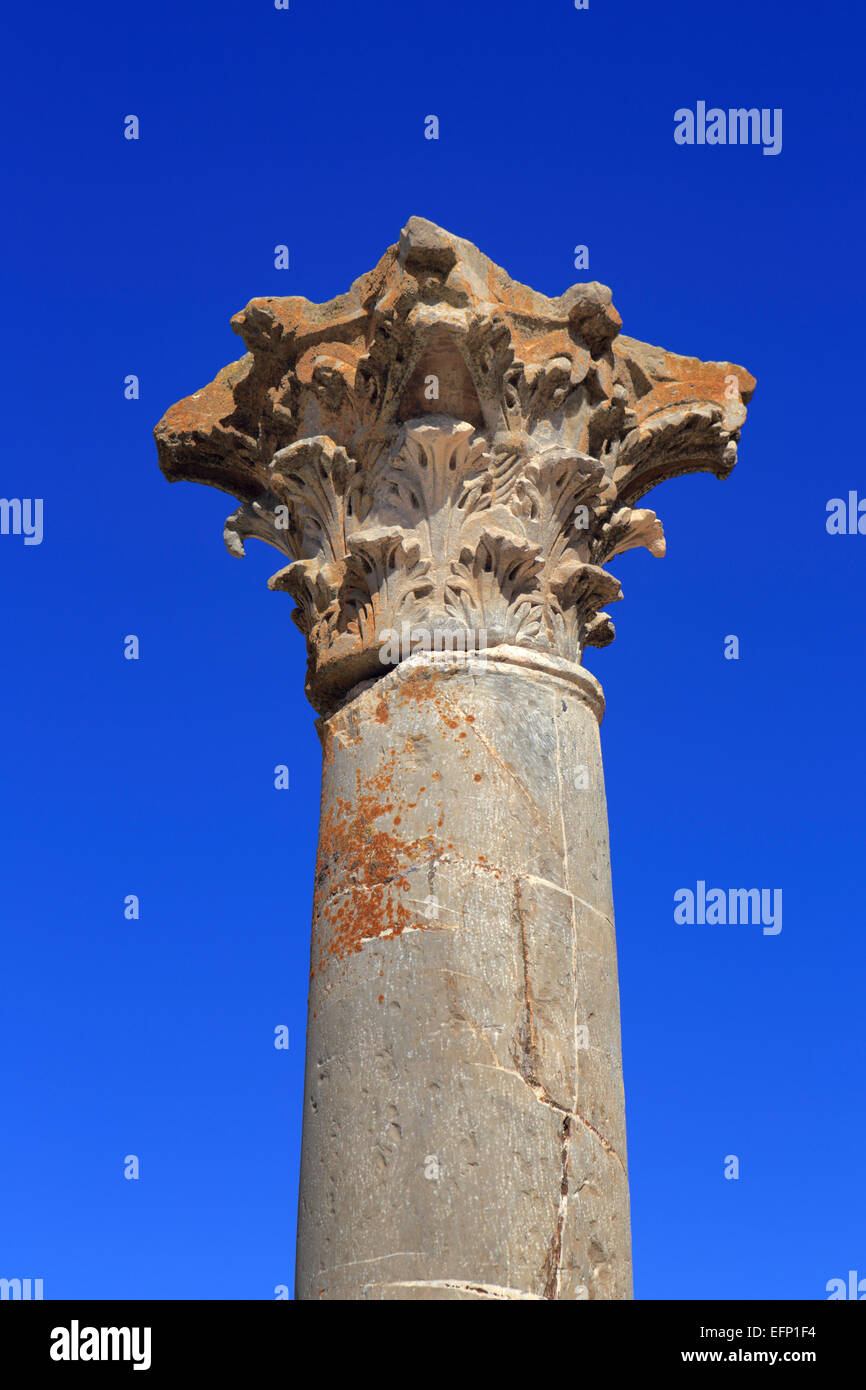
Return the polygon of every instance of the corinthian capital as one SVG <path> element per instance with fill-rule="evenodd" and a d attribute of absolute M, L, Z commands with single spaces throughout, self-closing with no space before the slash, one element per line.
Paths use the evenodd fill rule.
<path fill-rule="evenodd" d="M 155 430 L 162 470 L 170 480 L 202 481 L 232 494 L 241 504 L 226 523 L 225 537 L 230 553 L 241 556 L 251 535 L 276 547 L 287 559 L 269 583 L 290 593 L 309 649 L 307 695 L 318 710 L 328 713 L 356 683 L 381 673 L 389 631 L 420 631 L 454 645 L 531 647 L 579 663 L 585 646 L 607 644 L 615 634 L 604 606 L 621 597 L 619 581 L 604 568 L 615 555 L 637 545 L 664 554 L 663 526 L 653 512 L 635 505 L 657 482 L 692 471 L 729 475 L 754 380 L 742 367 L 680 356 L 625 337 L 607 287 L 580 283 L 551 299 L 513 281 L 471 244 L 419 218 L 411 218 L 397 243 L 343 295 L 320 306 L 300 297 L 254 299 L 231 323 L 249 350 L 203 389 L 169 409 Z"/>

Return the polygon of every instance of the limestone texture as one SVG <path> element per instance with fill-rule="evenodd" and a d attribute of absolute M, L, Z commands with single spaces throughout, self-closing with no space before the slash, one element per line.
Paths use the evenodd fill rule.
<path fill-rule="evenodd" d="M 604 702 L 599 684 L 581 665 L 584 650 L 614 637 L 606 606 L 622 596 L 607 563 L 633 545 L 664 554 L 662 523 L 638 501 L 659 482 L 692 471 L 730 474 L 754 381 L 743 367 L 685 357 L 625 337 L 606 286 L 582 283 L 551 299 L 513 281 L 470 243 L 413 217 L 394 246 L 342 296 L 319 306 L 299 297 L 254 299 L 231 323 L 249 350 L 201 390 L 171 408 L 154 431 L 165 476 L 207 483 L 233 495 L 239 504 L 226 523 L 225 544 L 238 556 L 251 536 L 274 545 L 286 559 L 269 584 L 292 595 L 308 651 L 306 693 L 318 713 L 324 774 L 313 921 L 296 1294 L 303 1299 L 542 1300 L 629 1299 L 632 1287 L 618 990 L 606 809 L 598 730 Z"/>

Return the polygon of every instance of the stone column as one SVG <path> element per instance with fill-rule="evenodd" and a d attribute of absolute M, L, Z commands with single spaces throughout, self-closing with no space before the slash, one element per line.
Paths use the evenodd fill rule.
<path fill-rule="evenodd" d="M 469 243 L 414 217 L 374 270 L 324 306 L 296 298 L 255 300 L 232 321 L 249 351 L 205 388 L 170 409 L 155 430 L 163 473 L 228 490 L 242 503 L 226 525 L 227 548 L 239 556 L 250 535 L 274 544 L 289 560 L 269 584 L 292 595 L 308 651 L 307 687 L 323 745 L 322 807 L 314 902 L 296 1291 L 301 1299 L 629 1299 L 632 1289 L 619 1012 L 606 809 L 598 730 L 604 702 L 597 680 L 580 665 L 584 648 L 613 640 L 605 605 L 622 595 L 606 563 L 635 544 L 664 554 L 663 528 L 654 513 L 634 505 L 661 480 L 694 470 L 728 476 L 754 381 L 741 367 L 686 358 L 625 338 L 606 287 L 578 284 L 553 300 L 517 284 Z"/>

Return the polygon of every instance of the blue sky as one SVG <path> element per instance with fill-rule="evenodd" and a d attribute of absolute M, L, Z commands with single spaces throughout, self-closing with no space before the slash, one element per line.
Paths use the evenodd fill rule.
<path fill-rule="evenodd" d="M 161 478 L 150 431 L 165 409 L 243 352 L 228 319 L 254 295 L 330 297 L 372 266 L 414 213 L 471 240 L 517 279 L 551 295 L 586 277 L 610 284 L 627 334 L 682 353 L 743 363 L 758 380 L 733 477 L 677 479 L 650 495 L 668 534 L 667 558 L 632 551 L 615 564 L 624 589 L 614 646 L 587 657 L 607 692 L 603 729 L 620 965 L 636 1288 L 638 1298 L 824 1298 L 827 1280 L 866 1269 L 863 1187 L 863 609 L 866 536 L 828 536 L 826 502 L 866 487 L 857 415 L 863 377 L 862 12 L 853 6 L 593 0 L 585 13 L 566 3 L 313 5 L 159 3 L 21 6 L 9 19 L 4 89 L 2 301 L 7 315 L 1 494 L 45 500 L 42 545 L 0 535 L 6 667 L 3 685 L 0 1277 L 43 1277 L 46 1297 L 272 1298 L 276 1284 L 292 1284 L 310 913 L 319 788 L 319 746 L 303 691 L 304 650 L 286 598 L 264 588 L 277 557 L 252 543 L 240 564 L 222 549 L 230 497 Z M 674 923 L 673 893 L 698 883 L 783 889 L 783 931 Z M 674 111 L 697 104 L 783 109 L 783 150 L 675 145 Z M 124 1155 L 140 1156 L 140 1181 L 123 1179 Z M 273 789 L 275 764 L 290 766 L 290 791 Z M 141 660 L 123 660 L 123 638 L 139 635 Z M 139 115 L 141 139 L 123 140 L 123 118 Z M 589 246 L 589 272 L 574 271 L 574 245 Z M 291 269 L 274 269 L 275 244 L 290 246 Z M 140 400 L 123 399 L 126 374 L 140 376 Z M 140 921 L 123 919 L 128 893 L 140 895 Z M 740 1179 L 724 1180 L 725 1155 L 739 1155 Z M 723 659 L 726 635 L 740 637 L 740 660 Z M 440 140 L 423 139 L 427 114 L 440 117 Z M 278 1024 L 290 1028 L 288 1052 L 272 1046 Z"/>

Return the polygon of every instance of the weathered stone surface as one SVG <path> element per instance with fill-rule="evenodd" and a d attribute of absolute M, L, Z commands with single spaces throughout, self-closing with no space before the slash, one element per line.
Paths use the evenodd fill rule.
<path fill-rule="evenodd" d="M 323 786 L 313 923 L 298 1248 L 297 1296 L 323 1299 L 492 1300 L 629 1299 L 631 1267 L 616 955 L 599 725 L 604 705 L 599 684 L 580 664 L 584 649 L 614 636 L 604 605 L 621 596 L 606 563 L 635 544 L 664 554 L 661 522 L 637 502 L 655 483 L 692 470 L 728 475 L 754 381 L 743 368 L 682 357 L 626 338 L 606 287 L 578 284 L 552 300 L 516 283 L 469 243 L 414 217 L 374 270 L 323 306 L 298 298 L 255 300 L 232 321 L 249 351 L 202 390 L 170 409 L 155 430 L 164 474 L 212 484 L 239 500 L 224 537 L 237 556 L 251 535 L 276 546 L 289 561 L 269 583 L 292 594 L 308 651 L 307 695 L 322 717 Z"/>
<path fill-rule="evenodd" d="M 631 1295 L 624 1121 L 614 935 L 595 680 L 576 666 L 521 664 L 521 650 L 501 647 L 495 659 L 413 656 L 323 722 L 323 810 L 316 884 L 302 1166 L 298 1290 L 301 1298 L 461 1296 L 503 1298 L 627 1298 Z"/>

